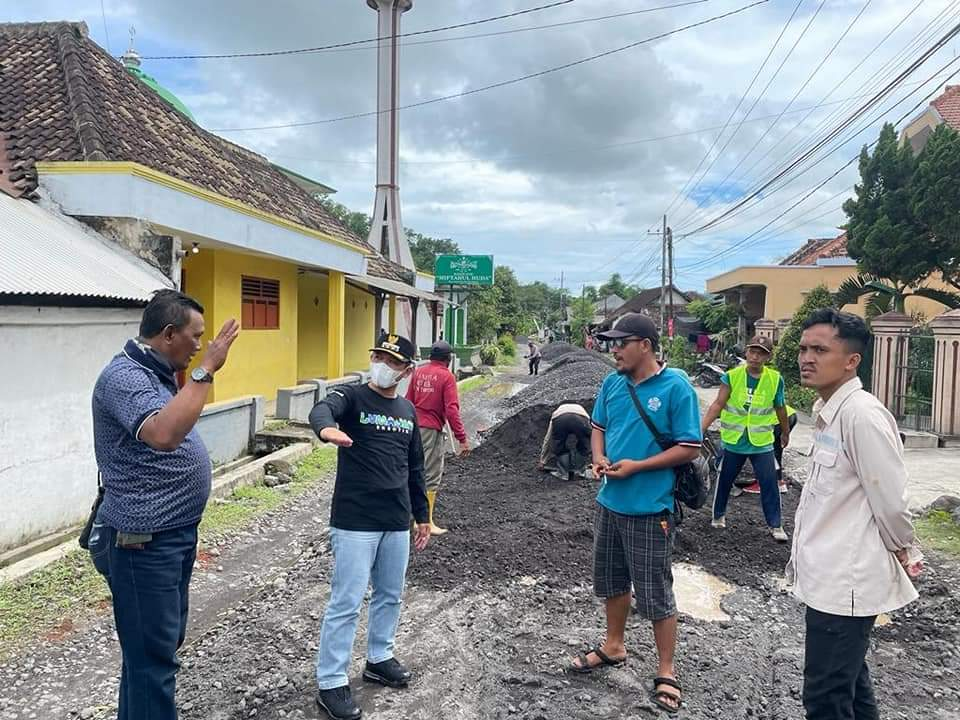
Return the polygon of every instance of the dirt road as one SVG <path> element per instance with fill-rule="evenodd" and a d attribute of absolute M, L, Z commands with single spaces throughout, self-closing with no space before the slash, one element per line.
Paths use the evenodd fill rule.
<path fill-rule="evenodd" d="M 628 634 L 630 658 L 627 666 L 581 678 L 562 671 L 570 656 L 603 637 L 602 614 L 590 588 L 591 525 L 595 487 L 589 482 L 562 483 L 538 472 L 533 464 L 552 404 L 529 404 L 522 393 L 510 402 L 478 392 L 464 401 L 476 417 L 501 416 L 521 408 L 511 421 L 487 434 L 485 444 L 468 459 L 453 461 L 440 496 L 439 511 L 451 532 L 413 558 L 396 652 L 419 676 L 413 686 L 403 693 L 360 684 L 363 628 L 354 654 L 353 685 L 366 717 L 465 720 L 495 718 L 652 718 L 659 714 L 646 698 L 655 666 L 651 631 L 646 623 L 632 618 Z M 195 588 L 194 622 L 179 678 L 179 698 L 183 719 L 315 718 L 313 665 L 320 620 L 327 595 L 330 560 L 325 530 L 330 479 L 222 547 L 215 567 L 200 570 Z M 686 691 L 684 717 L 693 720 L 754 718 L 801 719 L 802 610 L 779 586 L 788 548 L 774 544 L 764 530 L 756 497 L 743 496 L 731 504 L 726 532 L 711 531 L 706 515 L 689 511 L 677 541 L 677 559 L 706 570 L 729 589 L 720 602 L 721 620 L 700 619 L 698 609 L 681 616 L 678 670 Z M 899 613 L 875 631 L 870 660 L 885 718 L 952 720 L 960 716 L 960 652 L 957 644 L 960 572 L 955 563 L 935 555 L 921 586 L 922 600 Z M 116 646 L 107 616 L 65 638 L 40 642 L 29 653 L 0 666 L 4 686 L 0 718 L 110 717 L 116 684 Z M 798 495 L 796 486 L 784 499 L 785 515 L 791 519 Z M 556 398 L 533 388 L 525 397 Z"/>

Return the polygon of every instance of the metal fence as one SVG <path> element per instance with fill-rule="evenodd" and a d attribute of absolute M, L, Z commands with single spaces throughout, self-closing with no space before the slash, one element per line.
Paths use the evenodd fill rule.
<path fill-rule="evenodd" d="M 901 428 L 928 432 L 932 430 L 932 400 L 933 396 L 935 343 L 932 331 L 926 327 L 918 327 L 911 331 L 906 357 L 899 358 L 894 379 L 894 413 Z"/>

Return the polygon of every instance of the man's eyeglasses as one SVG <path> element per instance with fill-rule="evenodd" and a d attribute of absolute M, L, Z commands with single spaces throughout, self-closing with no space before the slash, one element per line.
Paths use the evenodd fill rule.
<path fill-rule="evenodd" d="M 626 347 L 629 343 L 641 341 L 647 338 L 628 337 L 623 338 L 619 338 L 611 340 L 610 344 L 613 349 L 622 349 Z"/>

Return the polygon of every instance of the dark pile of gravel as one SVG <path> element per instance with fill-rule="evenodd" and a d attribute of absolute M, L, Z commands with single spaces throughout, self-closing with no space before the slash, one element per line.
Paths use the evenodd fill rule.
<path fill-rule="evenodd" d="M 550 364 L 543 372 L 548 374 L 563 366 L 574 363 L 591 362 L 603 362 L 611 369 L 615 369 L 616 364 L 612 357 L 608 355 L 602 355 L 594 352 L 580 349 L 574 351 L 561 356 Z"/>
<path fill-rule="evenodd" d="M 580 348 L 565 342 L 553 342 L 545 345 L 541 347 L 541 354 L 545 362 L 552 362 L 563 355 L 580 350 Z"/>
<path fill-rule="evenodd" d="M 564 402 L 584 402 L 593 400 L 602 382 L 614 369 L 595 354 L 592 359 L 562 365 L 540 376 L 526 388 L 507 400 L 507 405 L 517 411 L 533 406 L 556 406 Z"/>

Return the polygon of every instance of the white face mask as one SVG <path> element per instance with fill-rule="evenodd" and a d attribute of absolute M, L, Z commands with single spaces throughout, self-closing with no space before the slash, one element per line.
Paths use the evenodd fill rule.
<path fill-rule="evenodd" d="M 384 362 L 371 362 L 370 369 L 371 380 L 373 384 L 382 389 L 388 389 L 394 387 L 400 380 L 406 370 L 394 370 Z"/>

